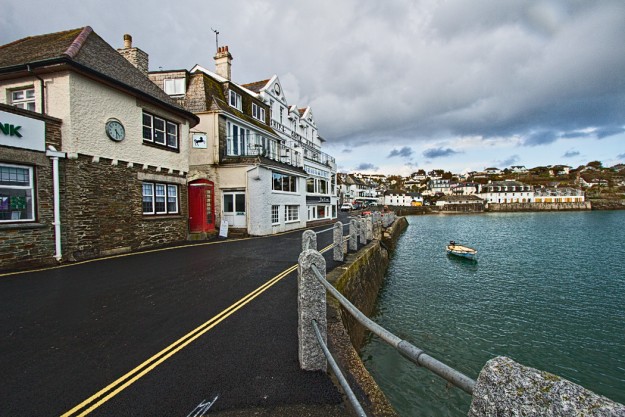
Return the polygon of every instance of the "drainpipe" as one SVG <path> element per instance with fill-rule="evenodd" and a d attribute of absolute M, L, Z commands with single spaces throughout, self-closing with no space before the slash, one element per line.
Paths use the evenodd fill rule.
<path fill-rule="evenodd" d="M 55 259 L 60 262 L 62 260 L 61 241 L 60 203 L 59 174 L 59 158 L 66 158 L 66 153 L 57 151 L 51 144 L 46 152 L 46 156 L 50 157 L 52 161 L 53 175 L 54 208 L 54 219 L 53 223 L 55 232 Z"/>
<path fill-rule="evenodd" d="M 35 77 L 40 81 L 40 85 L 41 105 L 41 112 L 42 114 L 46 114 L 45 103 L 45 89 L 44 80 L 31 69 L 30 65 L 27 65 L 27 71 Z"/>

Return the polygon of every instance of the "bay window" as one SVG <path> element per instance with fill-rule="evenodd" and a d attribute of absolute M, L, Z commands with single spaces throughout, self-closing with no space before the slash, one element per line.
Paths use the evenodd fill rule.
<path fill-rule="evenodd" d="M 276 172 L 272 172 L 272 190 L 276 191 L 293 192 L 293 193 L 297 192 L 297 177 L 292 175 L 283 174 Z"/>

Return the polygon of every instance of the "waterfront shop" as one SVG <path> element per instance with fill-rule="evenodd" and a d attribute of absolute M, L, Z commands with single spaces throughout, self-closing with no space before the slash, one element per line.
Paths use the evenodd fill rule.
<path fill-rule="evenodd" d="M 3 122 L 3 150 L 1 160 L 3 198 L 0 202 L 6 209 L 1 216 L 2 239 L 22 248 L 14 248 L 19 257 L 5 257 L 1 265 L 3 269 L 26 267 L 55 261 L 87 259 L 185 240 L 187 236 L 187 186 L 189 129 L 197 123 L 197 118 L 180 107 L 147 78 L 147 54 L 127 43 L 124 49 L 116 51 L 88 27 L 74 30 L 25 38 L 0 47 L 0 101 L 5 101 L 2 116 L 14 118 Z M 31 124 L 37 128 L 35 149 L 15 146 L 16 137 L 30 135 Z M 8 238 L 16 235 L 24 235 L 17 241 Z"/>

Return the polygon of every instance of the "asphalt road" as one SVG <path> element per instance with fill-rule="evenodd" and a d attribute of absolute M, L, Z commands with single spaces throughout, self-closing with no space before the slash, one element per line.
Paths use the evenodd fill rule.
<path fill-rule="evenodd" d="M 297 298 L 296 271 L 281 278 L 280 274 L 296 264 L 301 247 L 301 231 L 276 236 L 243 240 L 227 240 L 100 260 L 59 268 L 0 277 L 0 368 L 2 372 L 2 388 L 0 392 L 0 416 L 80 415 L 85 412 L 95 416 L 185 416 L 216 398 L 210 412 L 258 407 L 266 408 L 295 405 L 338 405 L 343 398 L 325 373 L 299 371 L 297 351 Z M 333 233 L 329 232 L 318 234 L 318 248 L 323 248 L 330 243 Z M 250 300 L 244 297 L 274 278 L 273 284 Z M 330 250 L 326 255 L 329 270 L 335 266 Z"/>

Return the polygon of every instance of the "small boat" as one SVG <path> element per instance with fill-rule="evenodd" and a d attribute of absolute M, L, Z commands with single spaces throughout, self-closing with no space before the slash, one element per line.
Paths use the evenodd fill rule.
<path fill-rule="evenodd" d="M 457 256 L 465 258 L 472 260 L 477 260 L 477 250 L 466 246 L 455 243 L 454 241 L 450 241 L 449 245 L 447 245 L 446 249 L 448 254 Z"/>

